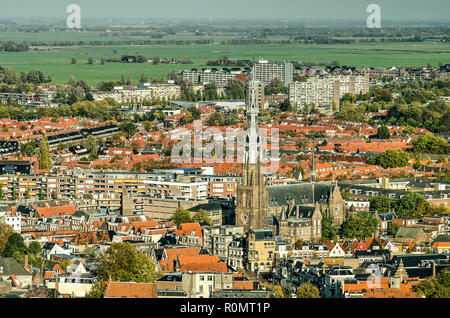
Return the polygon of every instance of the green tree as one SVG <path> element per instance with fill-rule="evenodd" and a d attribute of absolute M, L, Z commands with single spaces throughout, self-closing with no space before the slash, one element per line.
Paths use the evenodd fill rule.
<path fill-rule="evenodd" d="M 383 125 L 378 128 L 378 132 L 377 134 L 378 138 L 383 139 L 389 139 L 391 135 L 390 134 L 389 129 L 384 125 Z"/>
<path fill-rule="evenodd" d="M 163 275 L 157 270 L 155 262 L 150 259 L 146 254 L 137 252 L 131 244 L 127 243 L 113 243 L 100 258 L 97 270 L 99 279 L 103 281 L 107 281 L 110 279 L 113 281 L 129 281 L 151 283 L 157 281 L 155 280 Z"/>
<path fill-rule="evenodd" d="M 203 94 L 204 100 L 214 100 L 218 99 L 217 87 L 216 83 L 212 82 L 206 84 L 203 90 Z"/>
<path fill-rule="evenodd" d="M 51 163 L 49 145 L 48 141 L 46 136 L 44 134 L 44 137 L 40 140 L 39 149 L 39 169 L 44 170 L 50 170 L 51 168 Z"/>
<path fill-rule="evenodd" d="M 140 76 L 139 81 L 139 83 L 148 83 L 148 77 L 144 74 L 146 73 L 142 73 Z"/>
<path fill-rule="evenodd" d="M 123 133 L 126 138 L 127 136 L 127 138 L 134 135 L 137 131 L 137 127 L 136 126 L 133 122 L 129 121 L 125 121 L 119 125 L 119 127 Z"/>
<path fill-rule="evenodd" d="M 428 298 L 450 298 L 450 268 L 445 268 L 435 277 L 429 277 L 425 279 L 415 288 L 418 293 Z"/>
<path fill-rule="evenodd" d="M 36 241 L 34 241 L 30 243 L 27 250 L 29 254 L 36 255 L 40 253 L 42 249 L 40 244 Z"/>
<path fill-rule="evenodd" d="M 27 248 L 21 235 L 17 233 L 12 233 L 14 234 L 10 235 L 7 241 L 3 254 L 4 257 L 13 257 L 16 252 L 20 254 L 20 255 L 24 254 L 27 249 Z"/>
<path fill-rule="evenodd" d="M 352 104 L 356 103 L 357 98 L 356 97 L 353 93 L 348 93 L 344 94 L 340 100 L 341 104 L 342 103 L 346 101 L 350 102 Z"/>
<path fill-rule="evenodd" d="M 14 201 L 18 199 L 18 194 L 17 189 L 15 184 L 13 184 L 12 187 L 12 200 Z"/>
<path fill-rule="evenodd" d="M 171 218 L 172 221 L 178 226 L 183 223 L 187 223 L 192 222 L 192 220 L 191 215 L 189 211 L 183 208 L 179 208 L 175 210 Z"/>
<path fill-rule="evenodd" d="M 207 211 L 201 209 L 193 216 L 192 220 L 193 222 L 206 223 L 209 225 L 213 225 L 213 223 L 211 217 L 209 217 Z"/>
<path fill-rule="evenodd" d="M 333 216 L 328 216 L 324 214 L 322 214 L 322 237 L 323 239 L 334 240 L 338 231 L 338 229 L 337 228 L 333 226 Z"/>
<path fill-rule="evenodd" d="M 105 281 L 97 281 L 93 286 L 90 292 L 86 293 L 85 297 L 88 298 L 101 298 L 103 295 L 107 287 L 107 282 Z"/>
<path fill-rule="evenodd" d="M 354 238 L 361 239 L 365 239 L 372 236 L 378 228 L 379 222 L 373 214 L 367 213 L 359 213 L 355 215 L 357 216 L 353 216 L 343 222 L 342 227 L 342 233 L 345 238 L 353 239 Z"/>
<path fill-rule="evenodd" d="M 96 139 L 91 135 L 88 135 L 86 139 L 82 142 L 83 147 L 85 147 L 88 151 L 91 158 L 96 158 L 98 154 L 98 143 Z"/>
<path fill-rule="evenodd" d="M 151 130 L 153 126 L 150 121 L 144 121 L 142 124 L 146 132 L 147 131 L 151 131 Z"/>
<path fill-rule="evenodd" d="M 405 127 L 402 132 L 405 134 L 410 135 L 414 134 L 414 128 L 409 125 Z"/>
<path fill-rule="evenodd" d="M 388 150 L 382 153 L 376 157 L 375 161 L 376 163 L 384 168 L 394 168 L 407 166 L 409 161 L 409 157 L 408 153 L 407 153 L 402 150 L 399 149 L 395 150 Z"/>
<path fill-rule="evenodd" d="M 388 235 L 395 236 L 397 232 L 400 227 L 400 224 L 396 223 L 389 222 L 391 223 L 388 224 L 387 233 Z"/>
<path fill-rule="evenodd" d="M 185 124 L 188 124 L 193 122 L 193 116 L 191 112 L 190 111 L 186 111 L 184 114 L 183 120 Z"/>
<path fill-rule="evenodd" d="M 272 292 L 274 292 L 275 296 L 275 298 L 284 298 L 284 294 L 282 289 L 281 286 L 277 285 L 272 287 Z"/>
<path fill-rule="evenodd" d="M 381 213 L 385 213 L 390 212 L 390 211 L 393 207 L 393 205 L 395 201 L 391 198 L 387 196 L 384 195 L 380 196 L 376 196 L 370 199 L 370 209 L 373 211 L 377 211 Z"/>
<path fill-rule="evenodd" d="M 228 99 L 244 99 L 245 97 L 245 86 L 243 82 L 235 79 L 234 80 L 230 80 L 227 84 L 225 91 Z"/>
<path fill-rule="evenodd" d="M 45 199 L 45 195 L 42 187 L 40 187 L 39 189 L 39 193 L 38 197 L 39 195 L 39 200 L 43 200 Z"/>
<path fill-rule="evenodd" d="M 297 290 L 296 294 L 297 296 L 297 298 L 320 298 L 320 294 L 319 289 L 310 282 L 308 281 L 309 282 L 302 283 Z"/>
<path fill-rule="evenodd" d="M 401 198 L 397 200 L 396 205 L 396 209 L 395 211 L 398 217 L 405 217 L 409 216 L 418 211 L 418 209 L 422 209 L 422 212 L 425 212 L 429 206 L 429 204 L 423 195 L 414 192 L 410 192 Z"/>
<path fill-rule="evenodd" d="M 1 222 L 0 223 L 0 253 L 1 255 L 4 251 L 7 243 L 10 236 L 15 233 L 13 227 L 5 223 Z"/>
<path fill-rule="evenodd" d="M 447 141 L 442 137 L 438 137 L 431 134 L 427 134 L 429 135 L 424 135 L 420 136 L 412 141 L 414 148 L 414 152 L 418 153 L 441 154 L 450 154 L 450 147 Z"/>

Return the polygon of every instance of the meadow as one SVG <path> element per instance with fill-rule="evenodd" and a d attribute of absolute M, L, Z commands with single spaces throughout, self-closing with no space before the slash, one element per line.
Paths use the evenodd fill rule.
<path fill-rule="evenodd" d="M 148 78 L 165 78 L 170 71 L 177 71 L 194 68 L 202 68 L 207 60 L 212 60 L 226 54 L 230 59 L 260 59 L 294 61 L 320 62 L 339 61 L 340 65 L 354 66 L 358 67 L 425 66 L 430 63 L 434 66 L 450 63 L 450 44 L 426 42 L 422 43 L 412 42 L 398 43 L 365 43 L 343 44 L 274 44 L 242 45 L 214 44 L 202 45 L 198 44 L 188 45 L 150 45 L 140 46 L 132 45 L 88 46 L 68 46 L 54 47 L 46 46 L 34 48 L 27 52 L 0 52 L 0 66 L 12 69 L 17 72 L 23 71 L 27 72 L 31 69 L 41 70 L 47 75 L 51 75 L 53 79 L 53 84 L 66 83 L 71 74 L 77 79 L 84 79 L 90 84 L 94 85 L 107 80 L 119 80 L 122 74 L 136 84 L 142 72 L 146 74 Z M 157 56 L 165 58 L 190 58 L 195 64 L 159 64 L 107 63 L 100 65 L 100 59 L 117 58 L 124 54 L 133 55 L 138 52 L 150 58 Z M 68 36 L 64 37 L 64 32 L 49 33 L 45 35 L 46 41 L 77 40 L 93 41 L 105 38 L 95 34 L 90 34 L 73 38 Z M 0 34 L 0 40 L 18 40 L 22 37 Z M 95 62 L 92 66 L 87 63 L 89 57 L 93 57 Z M 32 35 L 28 34 L 21 40 L 28 41 Z M 71 64 L 72 57 L 77 60 L 77 64 Z M 120 37 L 114 38 L 110 39 L 118 42 Z"/>

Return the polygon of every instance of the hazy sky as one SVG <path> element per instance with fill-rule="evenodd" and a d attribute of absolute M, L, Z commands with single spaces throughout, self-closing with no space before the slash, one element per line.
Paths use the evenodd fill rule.
<path fill-rule="evenodd" d="M 278 19 L 324 19 L 337 20 L 348 19 L 365 21 L 368 15 L 366 11 L 367 5 L 373 3 L 381 6 L 381 20 L 410 20 L 414 21 L 433 20 L 450 21 L 450 0 L 0 0 L 0 17 L 67 17 L 66 6 L 73 3 L 80 5 L 82 16 L 91 18 L 122 17 L 171 18 L 216 18 L 263 19 L 271 18 Z"/>

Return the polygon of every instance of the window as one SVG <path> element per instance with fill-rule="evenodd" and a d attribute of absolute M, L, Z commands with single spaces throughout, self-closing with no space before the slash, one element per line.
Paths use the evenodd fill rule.
<path fill-rule="evenodd" d="M 200 281 L 204 281 L 204 275 L 200 275 Z"/>
<path fill-rule="evenodd" d="M 200 285 L 199 288 L 199 292 L 203 292 L 203 285 Z"/>
<path fill-rule="evenodd" d="M 213 280 L 213 276 L 212 275 L 208 275 L 207 278 L 208 281 L 212 281 Z"/>

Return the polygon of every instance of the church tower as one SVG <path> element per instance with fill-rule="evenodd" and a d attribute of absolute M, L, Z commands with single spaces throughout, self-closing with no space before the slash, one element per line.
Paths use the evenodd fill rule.
<path fill-rule="evenodd" d="M 258 119 L 260 103 L 258 99 L 260 83 L 255 81 L 250 81 L 248 85 L 247 94 L 247 115 L 248 125 L 245 150 L 242 177 L 240 182 L 237 187 L 236 210 L 236 226 L 244 226 L 244 231 L 251 229 L 255 230 L 266 227 L 264 222 L 264 218 L 268 217 L 268 188 L 264 178 L 262 159 L 262 155 L 261 142 L 258 129 Z"/>

